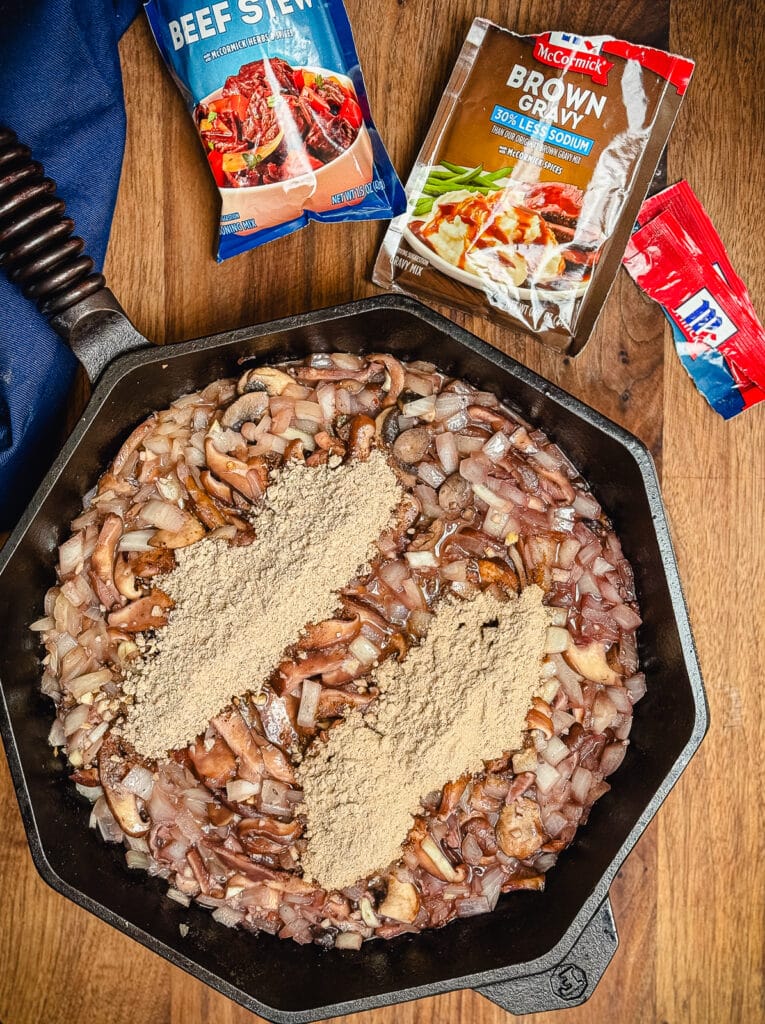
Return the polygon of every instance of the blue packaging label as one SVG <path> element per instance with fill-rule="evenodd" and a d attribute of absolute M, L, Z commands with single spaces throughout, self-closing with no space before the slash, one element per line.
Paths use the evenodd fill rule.
<path fill-rule="evenodd" d="M 348 18 L 341 0 L 225 0 L 196 7 L 183 0 L 148 0 L 145 7 L 157 44 L 189 106 L 222 200 L 218 256 L 221 260 L 303 227 L 311 220 L 332 221 L 390 218 L 405 209 L 404 193 L 373 122 Z"/>

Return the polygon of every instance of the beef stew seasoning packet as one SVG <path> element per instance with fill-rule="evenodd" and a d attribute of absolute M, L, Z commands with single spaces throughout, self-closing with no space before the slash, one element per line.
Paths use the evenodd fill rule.
<path fill-rule="evenodd" d="M 744 284 L 731 265 L 727 252 L 705 211 L 685 180 L 646 200 L 638 214 L 638 227 L 629 242 L 623 264 L 642 290 L 659 304 L 671 325 L 675 347 L 683 366 L 712 408 L 726 420 L 765 399 L 765 334 Z"/>
<path fill-rule="evenodd" d="M 521 37 L 484 19 L 475 19 L 407 184 L 408 210 L 389 227 L 376 263 L 374 279 L 381 286 L 439 301 L 504 324 L 520 325 L 546 342 L 574 354 L 584 346 L 615 277 L 639 207 L 649 185 L 693 71 L 693 61 L 605 36 L 581 37 L 559 31 Z"/>
<path fill-rule="evenodd" d="M 342 0 L 225 0 L 198 7 L 188 0 L 147 0 L 145 7 L 155 40 L 189 107 L 221 197 L 218 261 L 305 227 L 312 220 L 328 222 L 392 218 L 406 208 L 403 190 L 374 124 L 348 18 Z"/>

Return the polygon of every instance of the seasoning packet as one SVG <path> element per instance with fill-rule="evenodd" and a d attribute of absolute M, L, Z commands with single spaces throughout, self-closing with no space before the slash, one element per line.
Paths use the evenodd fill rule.
<path fill-rule="evenodd" d="M 623 264 L 640 288 L 660 305 L 671 326 L 676 350 L 684 367 L 709 404 L 726 420 L 765 399 L 765 332 L 755 313 L 746 287 L 733 268 L 726 251 L 709 218 L 687 182 L 680 182 L 646 201 L 638 214 L 638 228 L 630 239 Z"/>
<path fill-rule="evenodd" d="M 350 25 L 342 0 L 225 0 L 198 7 L 188 0 L 146 0 L 145 9 L 158 47 L 189 107 L 222 199 L 217 257 L 220 261 L 307 226 L 309 220 L 329 222 L 391 218 L 405 209 L 405 195 L 372 119 Z"/>
<path fill-rule="evenodd" d="M 649 185 L 693 71 L 692 60 L 605 36 L 583 37 L 558 31 L 522 37 L 479 17 L 473 23 L 407 185 L 408 211 L 390 225 L 376 263 L 373 280 L 385 288 L 415 294 L 536 333 L 544 341 L 575 355 L 584 346 L 614 280 L 639 207 Z"/>

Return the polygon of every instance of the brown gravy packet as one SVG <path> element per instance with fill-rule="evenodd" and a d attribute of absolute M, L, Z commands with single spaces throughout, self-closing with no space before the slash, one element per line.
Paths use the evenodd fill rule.
<path fill-rule="evenodd" d="M 376 262 L 373 280 L 382 287 L 439 301 L 498 322 L 523 327 L 551 345 L 576 355 L 590 335 L 616 274 L 640 206 L 651 181 L 694 68 L 692 60 L 605 36 L 581 37 L 556 31 L 521 37 L 479 17 L 473 23 L 407 184 L 408 211 L 391 223 Z"/>

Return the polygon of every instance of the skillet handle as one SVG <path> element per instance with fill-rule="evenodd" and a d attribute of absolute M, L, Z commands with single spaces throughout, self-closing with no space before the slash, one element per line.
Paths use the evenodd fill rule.
<path fill-rule="evenodd" d="M 618 939 L 610 900 L 607 896 L 572 948 L 559 964 L 547 971 L 478 988 L 477 992 L 512 1014 L 521 1015 L 569 1008 L 584 1002 L 590 997 L 616 952 Z"/>
<path fill-rule="evenodd" d="M 32 159 L 29 149 L 19 142 L 14 132 L 0 124 L 0 264 L 9 278 L 38 308 L 59 334 L 67 340 L 93 383 L 115 355 L 148 345 L 148 341 L 134 328 L 112 293 L 106 288 L 104 275 L 93 272 L 94 262 L 84 251 L 84 240 L 72 235 L 75 223 L 65 215 L 65 202 L 55 195 L 56 184 L 45 176 L 42 165 Z"/>

